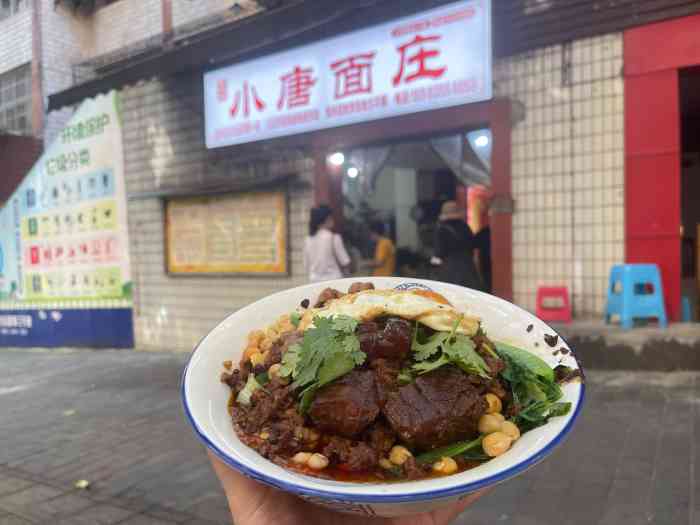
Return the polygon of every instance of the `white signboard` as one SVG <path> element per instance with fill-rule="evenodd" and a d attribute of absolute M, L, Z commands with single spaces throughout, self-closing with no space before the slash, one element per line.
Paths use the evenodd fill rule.
<path fill-rule="evenodd" d="M 263 58 L 209 72 L 204 75 L 206 144 L 208 148 L 221 147 L 406 114 L 487 100 L 492 97 L 490 0 L 474 0 L 455 3 L 419 14 Z"/>

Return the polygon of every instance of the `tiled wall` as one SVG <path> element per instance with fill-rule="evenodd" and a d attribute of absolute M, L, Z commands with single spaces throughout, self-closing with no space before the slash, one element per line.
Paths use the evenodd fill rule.
<path fill-rule="evenodd" d="M 172 0 L 173 22 L 174 28 L 194 20 L 222 12 L 230 8 L 236 3 L 242 4 L 251 3 L 250 0 L 239 0 L 237 3 L 236 0 L 201 0 L 197 1 L 185 0 Z"/>
<path fill-rule="evenodd" d="M 0 21 L 0 74 L 16 68 L 31 61 L 32 57 L 31 21 L 32 17 L 32 9 L 26 8 L 18 13 Z"/>
<path fill-rule="evenodd" d="M 91 49 L 91 56 L 99 56 L 139 42 L 162 32 L 162 21 L 161 0 L 121 0 L 97 9 L 91 18 L 93 35 Z"/>
<path fill-rule="evenodd" d="M 131 261 L 134 286 L 134 315 L 136 344 L 138 349 L 190 351 L 199 339 L 228 314 L 237 309 L 275 291 L 305 282 L 301 251 L 312 194 L 309 182 L 313 168 L 312 162 L 302 161 L 299 173 L 306 182 L 294 184 L 290 192 L 289 211 L 291 258 L 291 277 L 171 277 L 164 272 L 164 219 L 161 199 L 154 198 L 130 200 L 128 206 Z M 208 152 L 203 143 L 202 100 L 201 77 L 194 77 L 189 81 L 165 82 L 159 81 L 143 82 L 123 90 L 125 167 L 127 190 L 130 195 L 156 190 L 192 187 L 231 177 L 231 155 L 220 151 Z"/>
<path fill-rule="evenodd" d="M 91 23 L 89 17 L 73 10 L 64 4 L 55 4 L 54 0 L 42 0 L 42 54 L 43 88 L 45 100 L 49 95 L 71 87 L 73 80 L 72 65 L 83 60 L 92 43 Z M 73 114 L 73 108 L 65 108 L 45 114 L 44 131 L 44 142 L 48 147 Z"/>
<path fill-rule="evenodd" d="M 522 109 L 524 120 L 515 125 L 512 134 L 513 151 L 512 160 L 513 195 L 517 205 L 513 220 L 514 291 L 516 302 L 534 311 L 536 288 L 542 285 L 566 285 L 573 296 L 574 313 L 578 318 L 599 317 L 604 310 L 607 276 L 611 265 L 622 262 L 624 257 L 624 124 L 622 64 L 622 34 L 611 34 L 606 36 L 576 41 L 569 48 L 559 45 L 498 61 L 494 68 L 496 96 L 509 97 Z"/>

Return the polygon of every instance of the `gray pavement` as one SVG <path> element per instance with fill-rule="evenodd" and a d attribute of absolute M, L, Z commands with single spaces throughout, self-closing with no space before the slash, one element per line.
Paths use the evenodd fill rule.
<path fill-rule="evenodd" d="M 0 349 L 0 524 L 123 524 L 128 525 L 201 524 L 230 524 L 223 495 L 210 469 L 204 452 L 181 415 L 177 387 L 186 355 L 117 351 Z M 588 403 L 575 433 L 546 461 L 520 477 L 498 487 L 459 518 L 458 524 L 577 525 L 640 524 L 644 523 L 700 525 L 700 431 L 700 373 L 588 371 Z M 90 482 L 89 490 L 74 489 L 74 483 L 82 478 Z"/>

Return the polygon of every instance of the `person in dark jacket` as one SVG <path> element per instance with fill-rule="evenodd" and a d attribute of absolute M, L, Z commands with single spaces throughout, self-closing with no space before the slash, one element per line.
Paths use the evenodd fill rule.
<path fill-rule="evenodd" d="M 465 212 L 461 210 L 455 201 L 446 201 L 442 206 L 435 238 L 435 255 L 431 261 L 437 266 L 438 278 L 443 281 L 483 291 L 483 284 L 475 263 L 475 254 L 476 244 L 474 235 L 470 228 L 464 220 Z"/>

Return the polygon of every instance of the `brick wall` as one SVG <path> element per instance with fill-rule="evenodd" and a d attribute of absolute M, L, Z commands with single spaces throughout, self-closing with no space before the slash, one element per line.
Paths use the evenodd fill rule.
<path fill-rule="evenodd" d="M 0 74 L 32 61 L 32 54 L 31 23 L 32 13 L 31 9 L 27 8 L 22 11 L 1 21 L 0 22 Z"/>
<path fill-rule="evenodd" d="M 128 209 L 132 271 L 134 283 L 134 314 L 136 346 L 141 349 L 189 351 L 208 331 L 232 311 L 273 292 L 305 282 L 301 250 L 311 198 L 309 181 L 313 165 L 306 161 L 301 174 L 308 183 L 294 185 L 290 192 L 291 277 L 171 277 L 164 272 L 164 217 L 160 199 L 130 200 Z M 197 76 L 188 81 L 157 81 L 143 82 L 123 90 L 124 144 L 127 191 L 132 196 L 136 193 L 166 188 L 183 188 L 231 178 L 231 156 L 224 151 L 208 152 L 203 144 L 202 99 L 201 77 Z"/>
<path fill-rule="evenodd" d="M 495 92 L 497 96 L 506 96 L 524 105 L 525 120 L 515 126 L 512 133 L 513 154 L 512 159 L 513 194 L 516 201 L 516 211 L 513 218 L 514 289 L 516 302 L 531 310 L 535 309 L 535 295 L 538 285 L 567 285 L 573 296 L 575 314 L 579 317 L 601 316 L 605 303 L 607 277 L 611 265 L 624 261 L 624 124 L 622 64 L 622 34 L 611 35 L 576 41 L 572 44 L 569 62 L 564 46 L 558 45 L 499 61 L 495 65 Z M 571 66 L 570 82 L 565 77 L 567 61 Z"/>

